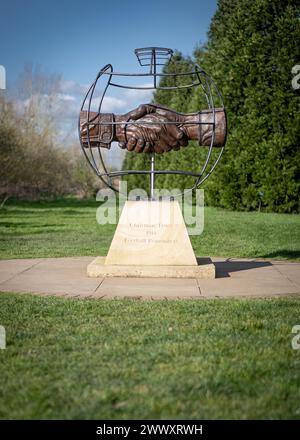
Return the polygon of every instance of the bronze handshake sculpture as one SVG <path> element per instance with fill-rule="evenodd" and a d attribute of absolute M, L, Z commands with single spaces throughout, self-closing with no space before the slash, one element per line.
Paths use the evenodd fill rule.
<path fill-rule="evenodd" d="M 197 140 L 200 146 L 210 146 L 214 131 L 214 137 L 213 146 L 218 147 L 225 145 L 226 131 L 226 116 L 223 108 L 215 108 L 215 119 L 213 116 L 213 110 L 205 110 L 195 113 L 191 113 L 185 114 L 177 112 L 157 104 L 144 104 L 124 115 L 117 115 L 110 113 L 105 113 L 89 112 L 89 120 L 87 120 L 88 112 L 83 110 L 80 115 L 80 132 L 84 147 L 101 147 L 110 148 L 111 142 L 117 141 L 121 148 L 140 153 L 163 153 L 172 150 L 177 150 L 188 145 L 188 140 Z M 213 123 L 215 126 L 215 132 L 213 129 Z"/>

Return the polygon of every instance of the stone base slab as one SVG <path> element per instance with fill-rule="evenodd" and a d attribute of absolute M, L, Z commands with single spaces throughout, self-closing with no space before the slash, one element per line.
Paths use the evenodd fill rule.
<path fill-rule="evenodd" d="M 198 266 L 168 266 L 134 265 L 111 265 L 105 264 L 105 257 L 96 257 L 87 267 L 87 273 L 89 277 L 134 277 L 141 278 L 145 277 L 156 278 L 186 278 L 209 279 L 214 279 L 216 275 L 215 272 L 215 265 L 210 261 L 209 263 L 207 258 L 198 258 Z"/>

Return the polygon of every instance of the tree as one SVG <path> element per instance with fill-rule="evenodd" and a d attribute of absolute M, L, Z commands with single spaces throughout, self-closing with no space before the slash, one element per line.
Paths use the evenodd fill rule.
<path fill-rule="evenodd" d="M 74 183 L 72 175 L 72 169 L 68 152 L 54 145 L 39 132 L 32 130 L 29 137 L 27 130 L 27 120 L 19 116 L 12 102 L 8 102 L 1 98 L 0 101 L 0 160 L 1 164 L 0 177 L 0 195 L 4 201 L 9 197 L 28 198 L 34 198 L 44 196 L 55 196 L 71 193 Z"/>
<path fill-rule="evenodd" d="M 228 138 L 225 152 L 219 165 L 204 185 L 206 203 L 232 209 L 249 210 L 262 208 L 278 212 L 299 212 L 300 178 L 299 166 L 300 162 L 300 94 L 291 87 L 292 76 L 291 70 L 300 60 L 300 12 L 299 3 L 291 0 L 219 0 L 217 10 L 211 22 L 206 46 L 197 48 L 194 54 L 195 60 L 215 81 L 223 95 L 228 115 Z M 179 111 L 196 111 L 201 105 L 197 88 L 193 88 L 190 94 L 174 95 L 166 91 L 158 91 L 155 96 L 156 100 Z M 187 149 L 163 155 L 157 162 L 162 166 L 191 168 L 199 154 L 193 145 Z M 173 176 L 160 177 L 159 186 L 176 186 L 178 178 Z M 128 153 L 125 164 L 140 165 L 141 159 L 136 159 Z M 191 61 L 178 54 L 179 61 L 186 69 Z M 171 61 L 163 70 L 170 73 L 174 67 Z M 207 154 L 205 150 L 199 156 Z"/>
<path fill-rule="evenodd" d="M 210 203 L 233 209 L 257 209 L 261 207 L 278 212 L 299 212 L 300 114 L 300 96 L 291 87 L 291 69 L 300 60 L 300 34 L 299 3 L 287 0 L 220 0 L 209 30 L 207 50 L 196 52 L 195 56 L 211 74 L 222 91 L 228 113 L 229 133 L 226 151 L 221 164 L 206 184 L 207 199 Z"/>
<path fill-rule="evenodd" d="M 51 74 L 44 72 L 41 66 L 35 66 L 31 64 L 26 64 L 17 81 L 12 98 L 12 100 L 15 104 L 15 108 L 23 122 L 23 129 L 30 137 L 32 132 L 38 133 L 46 142 L 54 144 L 59 142 L 59 134 L 63 128 L 61 123 L 65 108 L 65 103 L 62 98 L 61 87 L 61 75 L 57 74 Z"/>

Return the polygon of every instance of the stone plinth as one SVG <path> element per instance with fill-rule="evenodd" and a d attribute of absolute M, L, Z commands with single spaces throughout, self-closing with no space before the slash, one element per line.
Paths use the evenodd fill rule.
<path fill-rule="evenodd" d="M 196 260 L 179 205 L 177 201 L 127 201 L 124 206 L 107 257 L 98 257 L 88 265 L 87 272 L 89 277 L 121 277 L 166 278 L 215 278 L 215 265 L 210 261 L 204 260 Z"/>
<path fill-rule="evenodd" d="M 104 264 L 110 266 L 114 265 L 137 266 L 198 266 L 186 228 L 181 211 L 180 207 L 177 201 L 127 201 L 123 208 L 117 228 Z"/>

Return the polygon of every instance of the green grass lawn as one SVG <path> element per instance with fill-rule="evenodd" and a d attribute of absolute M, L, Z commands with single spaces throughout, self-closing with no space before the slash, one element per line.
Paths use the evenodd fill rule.
<path fill-rule="evenodd" d="M 296 351 L 291 348 L 292 327 L 300 322 L 300 298 L 233 300 L 141 301 L 127 300 L 84 300 L 9 294 L 1 294 L 0 323 L 5 326 L 7 335 L 7 349 L 0 351 L 0 418 L 138 418 L 249 418 L 300 418 L 300 350 Z"/>
<path fill-rule="evenodd" d="M 6 326 L 7 350 L 0 350 L 0 418 L 159 418 L 300 418 L 300 352 L 291 349 L 292 327 L 300 322 L 300 298 L 291 297 L 268 299 L 153 301 L 69 299 L 0 293 L 0 325 Z M 90 201 L 63 200 L 49 203 L 10 202 L 0 210 L 0 258 L 17 258 L 88 255 L 106 255 L 114 231 L 114 225 L 98 226 L 95 217 L 98 203 Z M 191 238 L 196 255 L 243 257 L 257 257 L 299 260 L 300 226 L 299 215 L 230 212 L 213 208 L 206 208 L 204 234 Z"/>
<path fill-rule="evenodd" d="M 114 225 L 99 226 L 96 221 L 96 211 L 99 203 L 91 201 L 62 200 L 55 202 L 8 202 L 0 211 L 0 255 L 1 259 L 61 256 L 105 255 L 110 244 L 115 229 Z M 199 236 L 191 236 L 192 245 L 197 255 L 241 257 L 252 257 L 300 260 L 300 215 L 294 215 L 251 212 L 234 212 L 208 207 L 205 211 L 205 224 L 204 233 Z"/>

